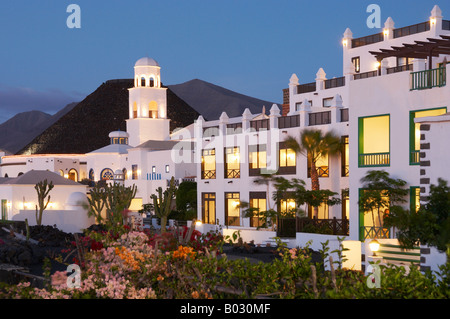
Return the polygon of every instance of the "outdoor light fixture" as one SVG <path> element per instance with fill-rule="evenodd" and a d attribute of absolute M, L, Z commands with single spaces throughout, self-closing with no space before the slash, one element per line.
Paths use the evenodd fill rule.
<path fill-rule="evenodd" d="M 387 29 L 383 30 L 383 32 L 384 36 L 388 36 L 389 35 L 389 31 L 390 30 Z"/>
<path fill-rule="evenodd" d="M 369 244 L 369 246 L 372 252 L 373 252 L 373 256 L 376 256 L 376 253 L 379 249 L 380 244 L 379 243 L 376 239 L 373 239 Z"/>
<path fill-rule="evenodd" d="M 431 25 L 435 25 L 436 23 L 436 18 L 430 18 L 430 23 Z"/>
<path fill-rule="evenodd" d="M 201 226 L 202 224 L 203 223 L 199 220 L 198 219 L 195 223 L 196 226 Z"/>
<path fill-rule="evenodd" d="M 342 45 L 345 47 L 347 47 L 348 43 L 348 41 L 349 40 L 346 39 L 342 40 Z"/>

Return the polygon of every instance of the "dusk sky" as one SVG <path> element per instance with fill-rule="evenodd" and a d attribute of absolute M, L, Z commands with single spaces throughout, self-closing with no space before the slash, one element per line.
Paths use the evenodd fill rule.
<path fill-rule="evenodd" d="M 329 78 L 342 76 L 342 36 L 347 26 L 351 29 L 355 38 L 379 32 L 382 29 L 370 29 L 365 22 L 371 13 L 365 12 L 369 4 L 378 4 L 381 10 L 381 28 L 389 15 L 393 18 L 396 28 L 427 21 L 434 4 L 440 5 L 445 20 L 450 20 L 450 1 L 417 1 L 346 1 L 252 0 L 167 0 L 161 1 L 145 0 L 94 0 L 33 0 L 0 1 L 0 123 L 20 112 L 37 109 L 52 114 L 74 101 L 80 101 L 108 79 L 132 78 L 134 62 L 144 56 L 150 56 L 161 64 L 162 83 L 166 85 L 177 84 L 197 78 L 249 96 L 278 103 L 282 103 L 282 89 L 287 87 L 291 73 L 296 73 L 301 83 L 313 82 L 318 69 L 322 67 Z M 81 29 L 67 28 L 67 6 L 73 3 L 81 7 Z"/>

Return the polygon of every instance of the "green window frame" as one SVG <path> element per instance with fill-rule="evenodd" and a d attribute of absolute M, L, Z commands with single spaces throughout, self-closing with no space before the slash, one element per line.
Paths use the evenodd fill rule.
<path fill-rule="evenodd" d="M 390 114 L 380 114 L 378 115 L 366 116 L 358 118 L 358 167 L 389 167 L 391 162 L 390 157 L 390 150 L 391 142 L 390 144 L 391 134 L 391 127 Z M 389 121 L 388 128 L 388 139 L 389 147 L 387 152 L 371 153 L 364 153 L 364 119 L 378 117 L 384 117 L 387 116 Z"/>
<path fill-rule="evenodd" d="M 420 206 L 420 187 L 418 186 L 411 186 L 410 189 L 410 212 L 417 212 Z M 416 206 L 419 201 L 419 207 Z"/>
<path fill-rule="evenodd" d="M 447 107 L 439 107 L 435 108 L 421 109 L 410 111 L 409 114 L 409 145 L 410 143 L 409 151 L 409 165 L 419 165 L 420 163 L 420 159 L 419 154 L 420 150 L 416 150 L 415 124 L 414 120 L 416 117 L 416 113 L 427 111 L 440 110 L 444 110 L 443 114 L 447 112 Z"/>

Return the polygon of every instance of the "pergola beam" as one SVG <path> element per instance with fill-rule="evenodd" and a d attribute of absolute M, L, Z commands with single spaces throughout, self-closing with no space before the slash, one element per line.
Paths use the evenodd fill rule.
<path fill-rule="evenodd" d="M 450 54 L 450 36 L 445 35 L 441 35 L 441 39 L 427 38 L 428 42 L 416 40 L 414 44 L 404 43 L 403 46 L 391 46 L 391 49 L 380 49 L 380 51 L 370 51 L 368 52 L 375 56 L 378 61 L 380 61 L 385 58 L 392 57 L 405 57 L 410 58 L 429 59 L 429 66 L 431 69 L 431 61 L 432 57 L 437 57 L 441 54 Z"/>

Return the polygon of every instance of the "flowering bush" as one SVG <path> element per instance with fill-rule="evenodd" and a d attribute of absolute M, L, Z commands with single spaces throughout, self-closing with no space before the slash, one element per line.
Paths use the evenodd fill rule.
<path fill-rule="evenodd" d="M 324 265 L 313 264 L 309 247 L 288 249 L 279 246 L 278 257 L 271 263 L 253 263 L 246 259 L 230 260 L 224 255 L 217 255 L 204 248 L 214 247 L 216 239 L 215 234 L 190 236 L 192 240 L 180 245 L 175 234 L 160 236 L 146 232 L 128 230 L 112 237 L 106 233 L 92 234 L 81 240 L 87 248 L 84 258 L 79 287 L 69 288 L 68 283 L 72 277 L 65 272 L 56 272 L 50 277 L 49 286 L 43 289 L 34 288 L 27 282 L 0 288 L 0 298 L 44 299 L 97 298 L 103 299 L 206 298 L 253 298 L 258 297 L 291 298 L 449 298 L 448 283 L 450 266 L 443 267 L 437 282 L 428 274 L 423 274 L 416 268 L 412 268 L 408 274 L 399 267 L 384 267 L 381 284 L 381 288 L 371 289 L 367 287 L 364 272 L 341 269 L 326 271 Z M 167 240 L 166 244 L 160 244 L 163 239 Z M 421 289 L 414 289 L 420 285 Z"/>

